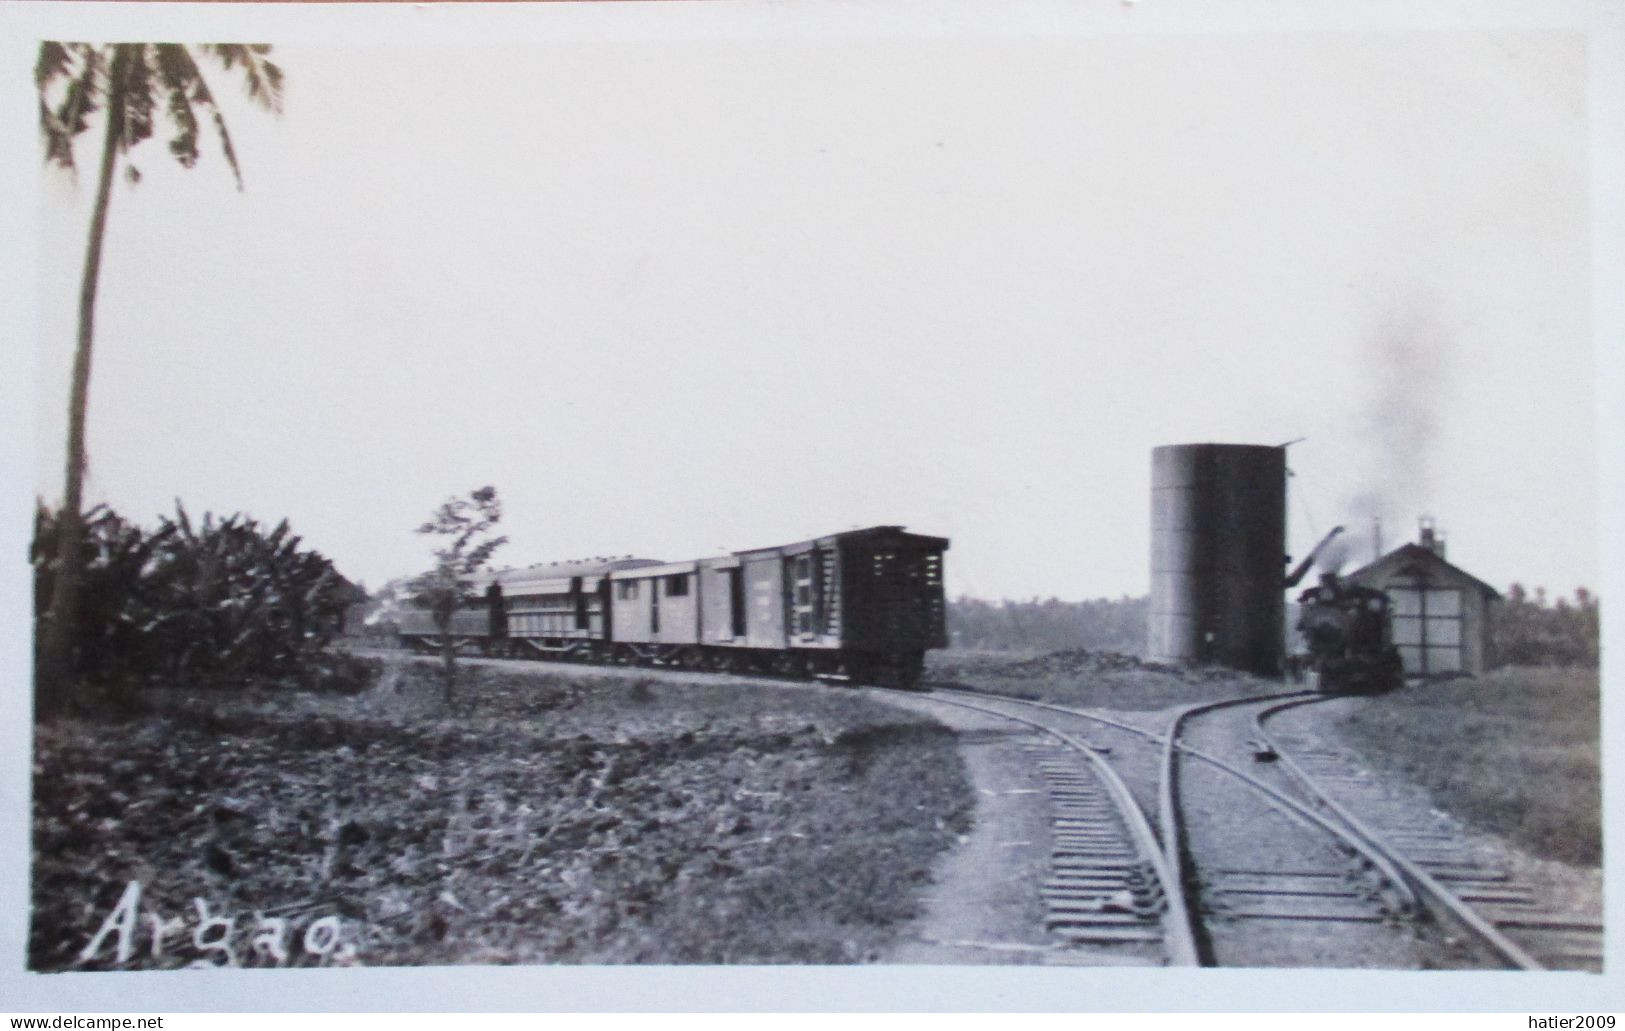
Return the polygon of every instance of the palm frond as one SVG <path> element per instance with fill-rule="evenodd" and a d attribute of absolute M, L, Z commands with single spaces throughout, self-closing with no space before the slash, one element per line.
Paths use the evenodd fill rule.
<path fill-rule="evenodd" d="M 118 44 L 119 48 L 124 51 L 123 80 L 116 94 L 123 106 L 123 132 L 120 144 L 121 150 L 127 153 L 135 146 L 152 136 L 154 127 L 153 69 L 151 64 L 150 47 L 145 44 Z"/>
<path fill-rule="evenodd" d="M 74 169 L 74 143 L 110 95 L 118 98 L 121 129 L 117 145 L 124 154 L 154 135 L 160 106 L 173 132 L 168 144 L 171 154 L 186 168 L 194 167 L 200 153 L 200 107 L 213 124 L 239 190 L 244 186 L 237 154 L 224 117 L 191 51 L 181 44 L 125 43 L 105 47 L 52 41 L 42 44 L 34 69 L 39 96 L 39 115 L 47 162 Z M 248 96 L 262 107 L 281 111 L 283 72 L 267 58 L 272 48 L 265 44 L 203 44 L 196 50 L 213 54 L 228 71 L 241 71 Z M 112 84 L 110 66 L 116 67 L 119 81 Z"/>
<path fill-rule="evenodd" d="M 68 44 L 46 40 L 41 46 L 35 69 L 36 88 L 43 93 L 56 79 L 68 74 L 71 65 L 71 57 Z"/>
<path fill-rule="evenodd" d="M 228 72 L 241 65 L 243 70 L 245 91 L 248 96 L 263 107 L 278 113 L 282 110 L 282 88 L 283 74 L 280 68 L 265 57 L 272 50 L 268 44 L 206 44 L 201 48 L 215 55 Z"/>
<path fill-rule="evenodd" d="M 73 145 L 76 138 L 88 128 L 90 116 L 100 109 L 106 86 L 107 69 L 105 55 L 95 47 L 80 43 L 43 43 L 40 59 L 36 67 L 36 79 L 39 84 L 41 128 L 46 143 L 46 160 L 71 170 L 75 167 Z M 52 105 L 51 94 L 56 83 L 64 77 L 69 78 L 60 99 Z"/>
<path fill-rule="evenodd" d="M 200 70 L 192 62 L 190 84 L 190 98 L 191 102 L 206 109 L 215 126 L 221 145 L 222 151 L 234 175 L 239 191 L 244 188 L 243 180 L 233 144 L 223 116 Z"/>
<path fill-rule="evenodd" d="M 190 82 L 198 76 L 197 67 L 183 45 L 172 44 L 158 44 L 155 48 L 154 58 L 161 87 L 166 97 L 168 115 L 176 131 L 169 143 L 169 150 L 185 168 L 193 168 L 198 158 L 199 125 L 189 97 Z"/>

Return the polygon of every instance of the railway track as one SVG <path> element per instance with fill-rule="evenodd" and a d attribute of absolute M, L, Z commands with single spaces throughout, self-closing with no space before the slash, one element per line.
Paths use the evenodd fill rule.
<path fill-rule="evenodd" d="M 1524 970 L 1569 969 L 1601 971 L 1604 927 L 1598 922 L 1561 911 L 1545 898 L 1542 888 L 1523 879 L 1503 865 L 1481 857 L 1452 825 L 1439 815 L 1400 803 L 1382 783 L 1368 774 L 1350 754 L 1281 733 L 1269 732 L 1269 718 L 1291 709 L 1326 701 L 1323 697 L 1291 700 L 1264 708 L 1253 716 L 1258 738 L 1279 756 L 1280 763 L 1325 807 L 1374 847 L 1384 850 L 1438 916 L 1466 930 L 1504 965 Z"/>
<path fill-rule="evenodd" d="M 932 697 L 936 702 L 978 712 L 1034 728 L 1060 747 L 1060 754 L 1042 755 L 1036 761 L 1049 797 L 1052 847 L 1049 876 L 1043 886 L 1046 930 L 1067 942 L 1087 946 L 1160 945 L 1168 965 L 1189 966 L 1199 965 L 1198 932 L 1175 870 L 1169 868 L 1161 844 L 1132 792 L 1099 748 L 1046 720 L 1011 713 L 967 698 Z"/>
<path fill-rule="evenodd" d="M 932 693 L 964 704 L 967 699 L 1106 727 L 1159 750 L 1156 808 L 1166 885 L 1177 884 L 1185 905 L 1202 964 L 1248 963 L 1248 939 L 1346 942 L 1363 934 L 1370 940 L 1365 953 L 1393 966 L 1407 954 L 1415 965 L 1553 969 L 1600 969 L 1601 926 L 1543 905 L 1538 890 L 1475 856 L 1440 822 L 1396 802 L 1348 757 L 1266 730 L 1271 715 L 1328 699 L 1293 691 L 1203 704 L 1178 709 L 1166 728 L 1154 730 L 1074 707 L 937 685 Z M 1270 862 L 1225 863 L 1223 831 L 1197 831 L 1215 839 L 1194 850 L 1184 792 L 1194 769 L 1202 770 L 1260 800 L 1275 813 L 1268 836 L 1309 835 L 1322 839 L 1319 853 L 1304 838 Z M 1198 742 L 1192 723 L 1234 709 L 1251 723 L 1244 745 Z M 1226 798 L 1232 825 L 1241 796 L 1207 787 L 1205 803 Z M 1310 958 L 1307 965 L 1337 965 L 1338 956 Z M 1260 936 L 1236 929 L 1249 925 L 1271 928 Z M 1301 946 L 1286 961 L 1306 965 Z M 1264 818 L 1249 815 L 1244 823 L 1259 826 Z M 1391 946 L 1380 945 L 1382 934 L 1396 938 Z M 1315 931 L 1283 932 L 1287 926 Z"/>
<path fill-rule="evenodd" d="M 1041 713 L 1048 719 L 1086 720 L 1128 735 L 1156 751 L 1154 804 L 1167 884 L 1176 884 L 1188 916 L 1201 965 L 1257 965 L 1277 962 L 1303 964 L 1303 948 L 1282 951 L 1290 940 L 1304 940 L 1334 924 L 1339 951 L 1347 955 L 1350 923 L 1379 925 L 1377 937 L 1391 935 L 1393 926 L 1417 905 L 1397 869 L 1331 819 L 1237 765 L 1182 740 L 1187 724 L 1211 712 L 1289 697 L 1278 693 L 1189 706 L 1177 711 L 1166 732 L 1159 732 L 1083 710 L 1041 702 L 937 688 L 962 702 L 969 697 L 995 700 L 997 705 Z M 1195 862 L 1196 850 L 1210 860 L 1233 851 L 1209 844 L 1205 815 L 1197 815 L 1201 849 L 1191 848 L 1191 821 L 1181 795 L 1192 775 L 1181 767 L 1194 762 L 1206 777 L 1218 779 L 1231 796 L 1218 808 L 1233 827 L 1239 807 L 1253 807 L 1243 822 L 1254 830 L 1269 825 L 1261 840 L 1293 843 L 1273 860 Z M 1391 955 L 1391 949 L 1368 948 L 1369 955 Z M 1326 955 L 1327 966 L 1339 962 L 1339 955 Z M 1284 923 L 1293 929 L 1283 934 L 1277 926 Z"/>

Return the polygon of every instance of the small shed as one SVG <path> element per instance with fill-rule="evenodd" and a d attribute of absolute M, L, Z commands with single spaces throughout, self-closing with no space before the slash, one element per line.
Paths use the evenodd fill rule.
<path fill-rule="evenodd" d="M 1490 606 L 1501 597 L 1494 588 L 1445 560 L 1443 535 L 1437 533 L 1430 521 L 1424 520 L 1418 543 L 1408 543 L 1347 576 L 1347 582 L 1384 591 L 1390 600 L 1393 623 L 1393 641 L 1400 651 L 1407 676 L 1478 675 L 1487 670 L 1490 657 L 1487 645 Z"/>

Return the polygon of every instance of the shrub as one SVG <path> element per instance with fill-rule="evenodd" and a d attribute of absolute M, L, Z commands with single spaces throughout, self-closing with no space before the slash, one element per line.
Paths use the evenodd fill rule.
<path fill-rule="evenodd" d="M 76 631 L 76 673 L 89 681 L 116 682 L 162 677 L 173 682 L 211 686 L 260 682 L 316 686 L 326 672 L 345 682 L 357 680 L 355 670 L 341 670 L 323 653 L 342 626 L 342 614 L 354 591 L 324 556 L 302 547 L 285 520 L 268 530 L 254 519 L 239 514 L 217 519 L 208 513 L 196 525 L 178 502 L 175 515 L 149 534 L 102 506 L 92 510 L 84 522 L 85 582 Z M 31 556 L 34 567 L 37 617 L 47 609 L 53 582 L 57 517 L 40 505 Z"/>

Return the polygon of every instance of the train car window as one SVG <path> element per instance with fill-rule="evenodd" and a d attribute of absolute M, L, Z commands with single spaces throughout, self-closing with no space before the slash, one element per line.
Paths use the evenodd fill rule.
<path fill-rule="evenodd" d="M 668 597 L 686 596 L 688 592 L 688 574 L 676 574 L 666 577 L 666 593 Z"/>
<path fill-rule="evenodd" d="M 623 580 L 617 582 L 617 598 L 620 600 L 633 600 L 639 597 L 638 586 L 639 582 L 635 580 Z"/>

